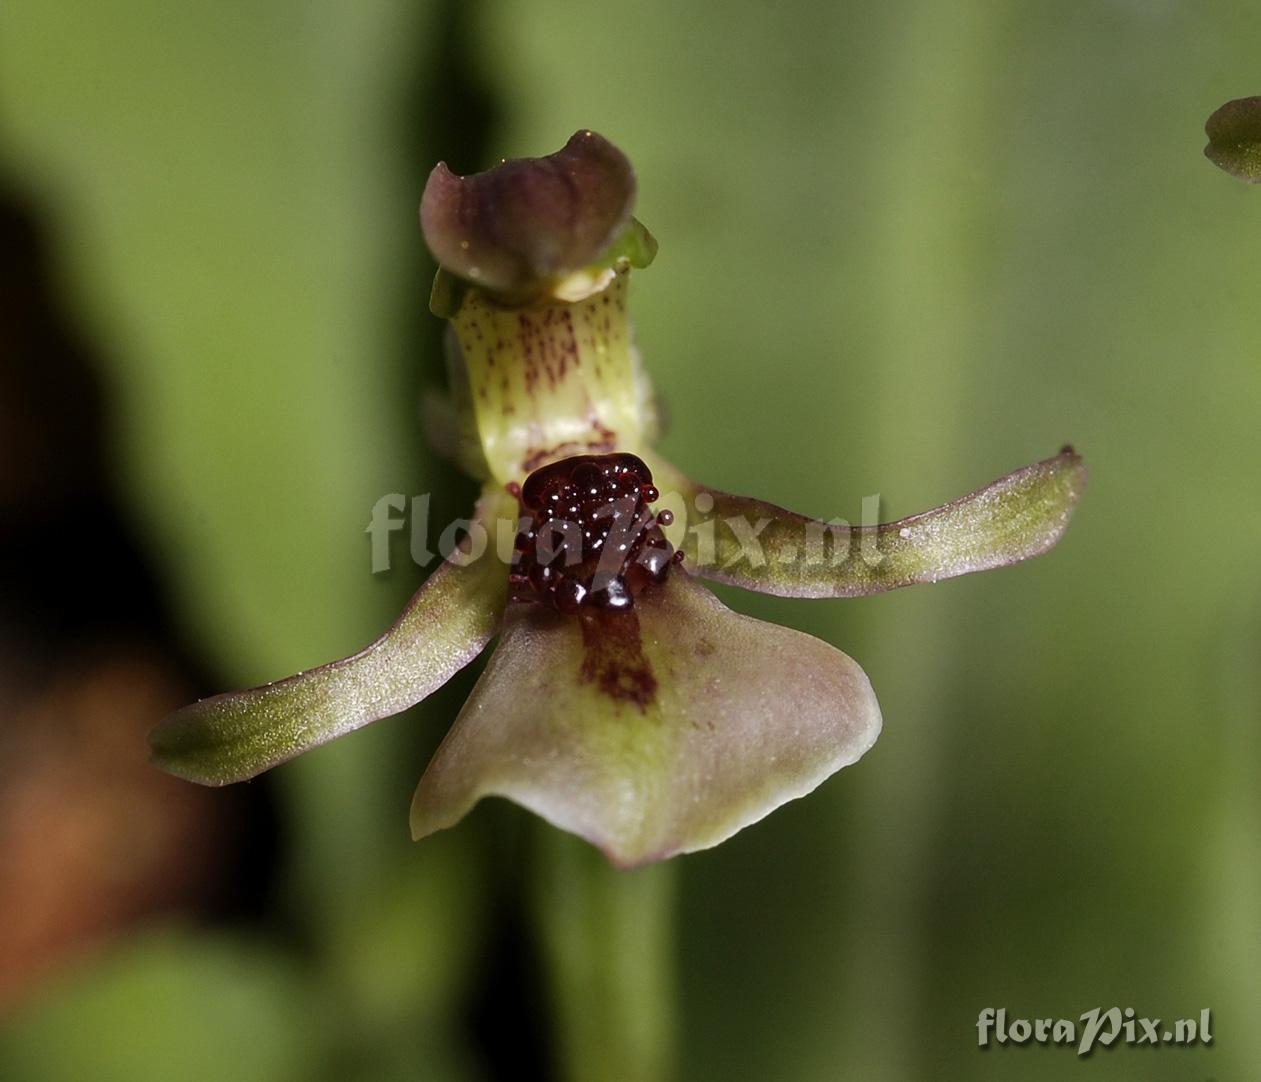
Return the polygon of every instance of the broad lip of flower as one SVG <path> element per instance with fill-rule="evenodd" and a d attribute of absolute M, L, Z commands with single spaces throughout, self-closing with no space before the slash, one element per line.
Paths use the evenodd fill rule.
<path fill-rule="evenodd" d="M 824 523 L 763 502 L 699 486 L 651 450 L 656 428 L 651 390 L 632 340 L 625 299 L 629 271 L 652 260 L 656 243 L 630 215 L 635 179 L 622 153 L 592 132 L 580 132 L 555 156 L 509 162 L 467 179 L 435 168 L 422 201 L 422 228 L 441 265 L 432 306 L 448 318 L 449 401 L 430 410 L 448 453 L 485 482 L 466 543 L 440 564 L 385 635 L 355 655 L 264 686 L 198 701 L 167 718 L 151 733 L 152 758 L 165 771 L 212 786 L 240 781 L 425 698 L 500 636 L 486 669 L 420 781 L 411 810 L 416 839 L 455 824 L 485 795 L 504 796 L 600 847 L 614 864 L 628 867 L 715 845 L 855 761 L 876 741 L 882 718 L 862 668 L 840 651 L 812 636 L 733 613 L 698 582 L 704 577 L 783 597 L 850 597 L 1001 567 L 1045 552 L 1061 538 L 1087 478 L 1080 457 L 1070 448 L 926 513 L 875 527 Z M 652 469 L 668 538 L 684 562 L 636 598 L 632 612 L 564 614 L 545 604 L 509 601 L 509 552 L 489 539 L 516 532 L 519 485 L 538 467 L 583 454 L 635 453 Z"/>

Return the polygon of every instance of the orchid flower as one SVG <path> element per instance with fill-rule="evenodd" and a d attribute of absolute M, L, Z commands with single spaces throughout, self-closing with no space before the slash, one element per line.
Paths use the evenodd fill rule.
<path fill-rule="evenodd" d="M 934 510 L 880 526 L 827 523 L 695 483 L 652 450 L 657 428 L 652 392 L 633 342 L 626 301 L 629 274 L 651 263 L 657 243 L 631 213 L 637 185 L 626 156 L 599 135 L 584 130 L 549 157 L 505 161 L 486 172 L 459 178 L 440 163 L 430 176 L 419 208 L 424 239 L 440 264 L 430 307 L 447 321 L 449 397 L 429 424 L 459 463 L 485 486 L 464 536 L 382 637 L 357 654 L 262 687 L 201 700 L 166 718 L 150 737 L 155 763 L 173 774 L 212 786 L 240 781 L 425 698 L 499 637 L 485 670 L 420 781 L 410 815 L 415 839 L 452 826 L 486 795 L 504 796 L 599 847 L 618 866 L 632 866 L 715 845 L 862 757 L 880 733 L 881 713 L 869 681 L 856 662 L 823 640 L 731 612 L 700 582 L 706 578 L 784 597 L 853 597 L 1008 565 L 1045 552 L 1060 539 L 1086 480 L 1081 460 L 1070 448 Z"/>

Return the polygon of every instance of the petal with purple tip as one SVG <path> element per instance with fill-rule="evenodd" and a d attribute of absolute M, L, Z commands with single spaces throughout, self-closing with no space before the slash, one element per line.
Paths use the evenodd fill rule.
<path fill-rule="evenodd" d="M 510 606 L 502 638 L 472 695 L 419 784 L 412 810 L 412 832 L 418 838 L 455 824 L 484 796 L 505 796 L 601 848 L 619 866 L 633 866 L 715 845 L 790 800 L 802 796 L 871 747 L 880 729 L 880 712 L 870 684 L 858 665 L 834 647 L 800 632 L 733 613 L 685 572 L 677 571 L 663 585 L 639 596 L 632 614 L 563 616 L 543 606 Z"/>
<path fill-rule="evenodd" d="M 420 215 L 424 239 L 441 266 L 461 279 L 498 294 L 519 295 L 592 265 L 626 231 L 635 195 L 635 176 L 628 160 L 617 147 L 592 131 L 579 131 L 559 151 L 544 157 L 507 160 L 487 171 L 460 178 L 441 163 L 431 172 L 422 197 Z"/>

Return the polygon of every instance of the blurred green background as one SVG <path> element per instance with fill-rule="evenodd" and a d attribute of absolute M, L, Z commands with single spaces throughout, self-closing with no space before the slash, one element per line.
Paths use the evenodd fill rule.
<path fill-rule="evenodd" d="M 859 518 L 861 497 L 880 493 L 887 518 L 928 508 L 1073 442 L 1092 468 L 1091 486 L 1064 544 L 1047 558 L 1000 572 L 855 602 L 788 601 L 722 592 L 740 610 L 819 634 L 864 664 L 883 703 L 886 731 L 863 762 L 715 850 L 676 861 L 679 1077 L 690 1080 L 1245 1079 L 1261 1064 L 1261 498 L 1260 196 L 1204 161 L 1202 122 L 1224 100 L 1256 92 L 1261 10 L 1249 2 L 705 2 L 596 6 L 564 0 L 66 4 L 10 0 L 0 8 L 0 176 L 45 237 L 47 275 L 106 388 L 112 491 L 169 597 L 170 633 L 188 645 L 193 694 L 268 680 L 354 650 L 386 625 L 423 574 L 406 562 L 374 578 L 364 528 L 379 494 L 435 492 L 435 516 L 460 514 L 472 489 L 425 449 L 416 401 L 441 375 L 415 204 L 433 161 L 467 173 L 505 156 L 552 152 L 578 127 L 594 127 L 627 151 L 641 178 L 637 213 L 662 243 L 657 262 L 633 281 L 639 343 L 672 419 L 664 453 L 702 481 L 825 517 Z M 253 790 L 211 877 L 252 879 L 246 900 L 208 911 L 198 890 L 58 947 L 3 999 L 0 1076 L 6 1081 L 547 1078 L 548 1026 L 522 900 L 533 847 L 526 813 L 501 805 L 418 847 L 406 840 L 413 782 L 469 687 L 468 675 L 423 706 L 281 768 Z M 1018 1017 L 1069 1017 L 1112 1004 L 1167 1019 L 1213 1010 L 1212 1048 L 1112 1048 L 1082 1061 L 1065 1048 L 976 1048 L 976 1014 L 991 1005 Z M 33 582 L 109 578 L 85 527 L 76 560 L 20 569 Z M 19 742 L 0 771 L 11 786 L 26 770 Z M 214 824 L 232 791 L 211 794 L 198 813 Z M 92 822 L 126 847 L 132 825 Z M 196 861 L 198 829 L 175 848 Z"/>

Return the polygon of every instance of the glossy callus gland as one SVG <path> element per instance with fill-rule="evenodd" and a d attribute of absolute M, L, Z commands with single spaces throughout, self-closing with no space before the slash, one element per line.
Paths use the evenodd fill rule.
<path fill-rule="evenodd" d="M 645 462 L 630 454 L 572 456 L 530 473 L 518 495 L 521 513 L 510 580 L 514 600 L 549 603 L 562 612 L 574 613 L 586 606 L 619 612 L 633 608 L 635 597 L 654 583 L 664 583 L 676 554 L 660 528 L 672 521 L 667 510 L 654 515 L 648 506 L 660 497 Z"/>

